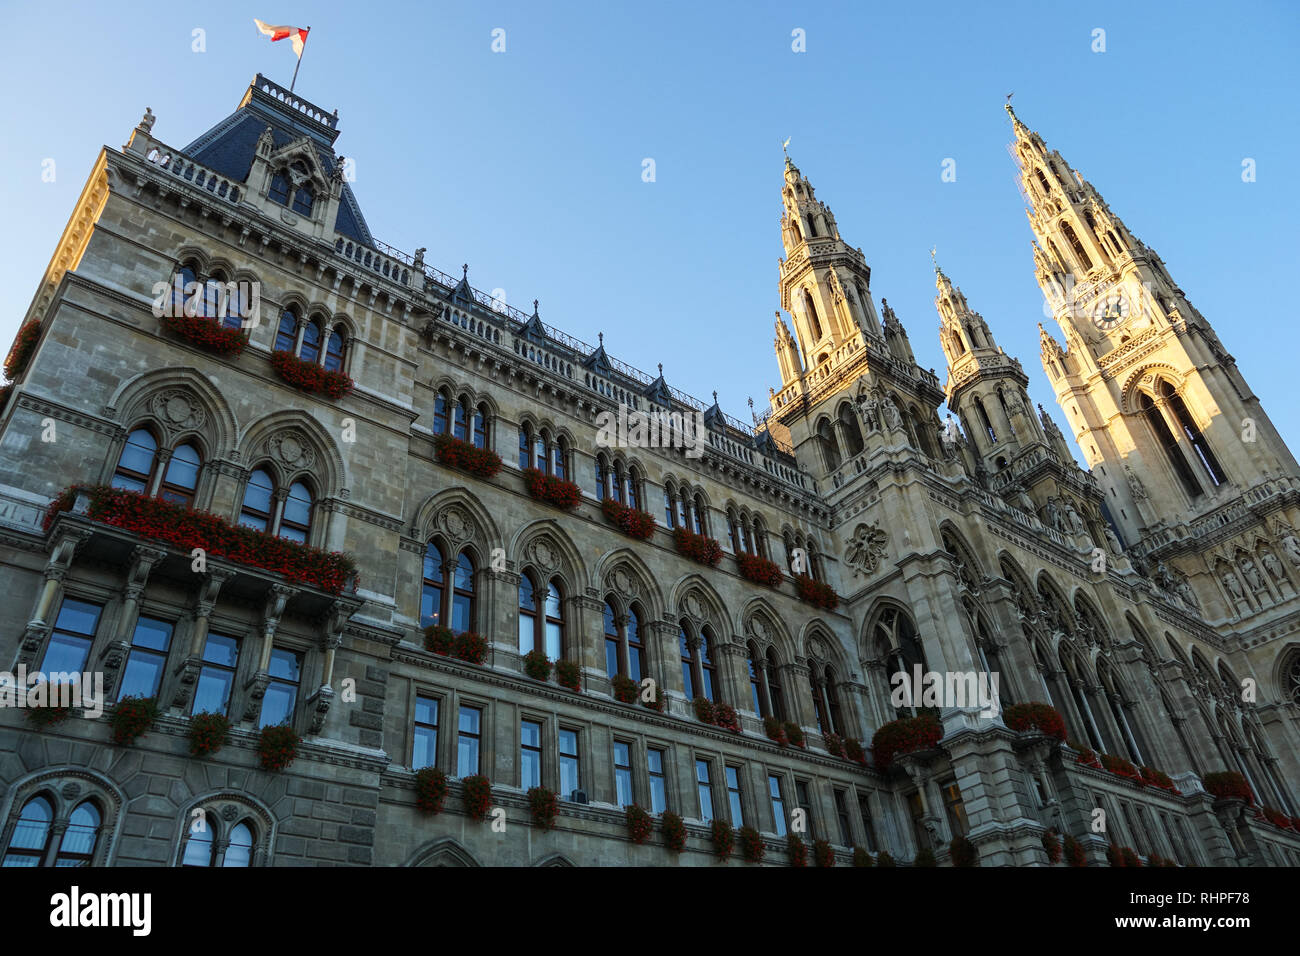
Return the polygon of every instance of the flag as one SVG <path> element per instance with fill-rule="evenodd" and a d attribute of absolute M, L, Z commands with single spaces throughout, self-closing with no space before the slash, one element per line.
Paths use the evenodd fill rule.
<path fill-rule="evenodd" d="M 255 18 L 254 22 L 261 33 L 271 37 L 272 41 L 278 41 L 286 38 L 290 38 L 295 53 L 300 59 L 302 54 L 304 45 L 308 35 L 309 29 L 290 26 L 271 26 Z"/>

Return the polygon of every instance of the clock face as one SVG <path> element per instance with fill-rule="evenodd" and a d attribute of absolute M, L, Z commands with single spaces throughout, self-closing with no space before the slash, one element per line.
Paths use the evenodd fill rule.
<path fill-rule="evenodd" d="M 1099 297 L 1093 306 L 1092 315 L 1094 323 L 1100 330 L 1107 331 L 1113 329 L 1128 319 L 1130 312 L 1130 306 L 1128 300 L 1120 290 L 1114 290 Z"/>

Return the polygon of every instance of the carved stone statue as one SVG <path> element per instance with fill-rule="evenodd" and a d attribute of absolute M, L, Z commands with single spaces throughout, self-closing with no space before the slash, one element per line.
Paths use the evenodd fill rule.
<path fill-rule="evenodd" d="M 1122 546 L 1113 529 L 1108 524 L 1104 528 L 1104 534 L 1108 545 L 1113 553 L 1118 555 L 1123 552 Z"/>
<path fill-rule="evenodd" d="M 1248 587 L 1253 591 L 1257 593 L 1265 590 L 1265 586 L 1257 568 L 1247 557 L 1243 556 L 1238 561 L 1238 567 Z"/>
<path fill-rule="evenodd" d="M 1287 534 L 1281 541 L 1282 547 L 1289 560 L 1294 567 L 1300 568 L 1300 541 L 1294 534 Z"/>
<path fill-rule="evenodd" d="M 897 407 L 890 396 L 886 395 L 881 401 L 881 410 L 884 421 L 887 427 L 892 430 L 897 430 L 902 428 L 902 423 L 901 416 Z"/>
<path fill-rule="evenodd" d="M 1285 574 L 1281 563 L 1276 556 L 1271 550 L 1262 550 L 1260 553 L 1260 560 L 1269 576 L 1276 582 L 1281 583 L 1285 582 Z"/>
<path fill-rule="evenodd" d="M 859 399 L 859 406 L 861 415 L 866 424 L 868 432 L 875 432 L 880 430 L 879 411 L 879 402 L 868 393 Z"/>
<path fill-rule="evenodd" d="M 151 134 L 153 126 L 156 120 L 156 116 L 152 112 L 151 108 L 147 107 L 145 113 L 138 126 L 141 131 L 147 134 Z"/>
<path fill-rule="evenodd" d="M 424 256 L 427 250 L 426 246 L 415 249 L 414 260 L 414 267 L 419 270 L 422 270 L 425 264 L 424 260 Z"/>
<path fill-rule="evenodd" d="M 1145 500 L 1149 497 L 1143 483 L 1126 461 L 1123 465 L 1125 477 L 1129 485 L 1132 494 L 1135 500 Z"/>
<path fill-rule="evenodd" d="M 1175 585 L 1175 590 L 1184 603 L 1193 608 L 1199 610 L 1200 606 L 1194 592 L 1186 578 L 1180 578 Z"/>
<path fill-rule="evenodd" d="M 1045 521 L 1051 527 L 1059 531 L 1065 530 L 1061 513 L 1055 497 L 1049 498 L 1045 507 L 1046 516 Z"/>
<path fill-rule="evenodd" d="M 1064 519 L 1071 533 L 1076 535 L 1081 534 L 1084 530 L 1084 524 L 1078 512 L 1069 500 L 1065 498 L 1064 503 Z"/>
<path fill-rule="evenodd" d="M 1236 575 L 1230 570 L 1224 572 L 1222 579 L 1225 587 L 1234 602 L 1241 602 L 1245 600 L 1245 596 L 1240 583 Z"/>

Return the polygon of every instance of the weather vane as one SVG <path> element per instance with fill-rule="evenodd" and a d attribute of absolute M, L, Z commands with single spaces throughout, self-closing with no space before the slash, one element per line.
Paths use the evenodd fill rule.
<path fill-rule="evenodd" d="M 787 137 L 782 144 L 783 152 L 786 152 L 788 156 L 788 146 L 791 140 L 791 137 Z"/>

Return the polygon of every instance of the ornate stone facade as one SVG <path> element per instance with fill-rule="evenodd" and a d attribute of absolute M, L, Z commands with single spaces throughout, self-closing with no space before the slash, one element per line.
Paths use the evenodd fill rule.
<path fill-rule="evenodd" d="M 112 744 L 107 721 L 79 715 L 38 730 L 19 710 L 0 709 L 0 844 L 10 847 L 19 813 L 42 798 L 61 834 L 88 800 L 100 815 L 92 863 L 166 865 L 711 864 L 708 817 L 760 830 L 773 864 L 787 861 L 785 831 L 803 811 L 806 841 L 827 840 L 844 863 L 855 845 L 905 861 L 968 836 L 984 865 L 1046 865 L 1045 831 L 1074 835 L 1095 863 L 1111 843 L 1182 864 L 1300 865 L 1300 836 L 1204 792 L 1203 775 L 1242 772 L 1263 805 L 1300 815 L 1299 481 L 1297 467 L 1207 324 L 1095 193 L 1016 120 L 1016 147 L 1035 214 L 1040 279 L 1048 293 L 1067 266 L 1079 281 L 1069 302 L 1106 300 L 1096 319 L 1068 325 L 1066 349 L 1044 332 L 1044 365 L 1092 471 L 1079 470 L 1053 417 L 1031 411 L 1025 372 L 940 269 L 935 284 L 949 380 L 917 367 L 900 316 L 870 293 L 870 269 L 792 162 L 784 169 L 783 259 L 775 346 L 782 386 L 753 430 L 646 374 L 476 291 L 471 285 L 374 240 L 334 150 L 338 118 L 257 76 L 236 112 L 180 151 L 155 138 L 151 112 L 122 149 L 101 152 L 27 319 L 41 322 L 39 348 L 0 413 L 0 575 L 5 667 L 71 661 L 105 676 L 109 695 L 151 691 L 163 707 L 157 726 L 126 751 Z M 217 556 L 196 569 L 191 554 L 71 510 L 42 528 L 42 509 L 63 487 L 112 483 L 140 487 L 314 546 L 355 554 L 360 582 L 337 595 Z M 943 701 L 940 743 L 883 769 L 839 756 L 843 737 L 861 741 L 913 709 L 891 701 L 890 675 L 918 666 L 952 675 L 998 675 L 1002 704 L 1050 701 L 1075 744 L 1168 772 L 1181 792 L 1141 786 L 972 705 Z M 152 310 L 155 286 L 187 268 L 214 282 L 258 281 L 262 312 L 238 358 L 221 357 L 165 330 Z M 619 408 L 705 418 L 703 456 L 655 446 L 599 457 L 597 416 Z M 622 805 L 630 801 L 686 818 L 686 852 L 629 841 Z M 336 400 L 289 387 L 270 363 L 275 350 L 346 373 L 356 386 Z M 287 771 L 260 769 L 257 733 L 281 708 L 304 741 Z M 434 620 L 487 637 L 481 664 L 425 650 L 423 628 Z M 231 740 L 213 757 L 188 756 L 193 713 L 215 702 L 232 720 Z M 438 463 L 442 432 L 499 454 L 505 466 L 484 478 Z M 521 468 L 539 465 L 583 492 L 572 512 L 531 498 Z M 487 774 L 505 828 L 467 819 L 461 776 Z M 578 691 L 526 676 L 522 654 L 533 647 L 577 668 Z M 442 814 L 417 811 L 415 768 L 434 763 L 452 779 Z M 606 496 L 655 516 L 648 540 L 622 534 L 601 511 Z M 561 795 L 556 828 L 534 828 L 525 791 L 536 781 Z M 724 554 L 715 568 L 679 554 L 673 531 L 716 537 Z M 692 698 L 703 695 L 736 708 L 739 731 L 699 721 Z M 746 578 L 738 551 L 773 561 L 784 577 L 775 588 Z M 1195 424 L 1164 446 L 1151 411 Z M 618 700 L 614 673 L 642 681 L 642 700 Z M 1118 282 L 1131 289 L 1142 323 L 1108 298 Z M 802 747 L 773 741 L 767 717 L 806 737 Z M 1254 420 L 1252 447 L 1227 451 L 1241 418 Z M 1106 834 L 1089 829 L 1096 807 L 1109 810 Z M 1203 492 L 1178 498 L 1185 468 Z M 206 839 L 194 839 L 195 814 L 212 823 Z M 40 441 L 45 420 L 57 422 L 57 441 Z"/>

